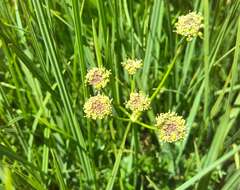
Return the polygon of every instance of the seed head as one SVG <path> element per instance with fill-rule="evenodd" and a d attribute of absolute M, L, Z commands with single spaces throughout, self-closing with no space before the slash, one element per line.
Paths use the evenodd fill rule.
<path fill-rule="evenodd" d="M 177 23 L 175 25 L 176 29 L 176 33 L 177 33 L 186 37 L 187 37 L 187 40 L 190 41 L 195 37 L 203 35 L 202 34 L 200 31 L 202 27 L 203 29 L 203 23 L 202 25 L 203 18 L 200 13 L 197 14 L 196 12 L 192 12 L 186 15 L 179 16 L 178 19 Z"/>
<path fill-rule="evenodd" d="M 179 116 L 174 112 L 170 112 L 166 113 L 163 113 L 159 114 L 156 118 L 156 126 L 159 130 L 159 137 L 161 141 L 166 142 L 174 142 L 184 138 L 186 134 L 186 130 L 185 121 L 182 117 L 183 116 Z"/>
<path fill-rule="evenodd" d="M 150 100 L 144 93 L 140 91 L 141 92 L 137 93 L 135 92 L 130 94 L 130 98 L 126 104 L 126 108 L 127 108 L 134 112 L 139 112 L 144 111 L 149 109 L 150 105 Z"/>
<path fill-rule="evenodd" d="M 86 115 L 86 117 L 91 118 L 95 120 L 98 119 L 102 119 L 107 116 L 111 114 L 112 112 L 111 100 L 107 96 L 98 94 L 99 95 L 94 96 L 89 98 L 84 105 L 84 111 Z"/>
<path fill-rule="evenodd" d="M 141 68 L 143 64 L 142 65 L 142 60 L 132 59 L 128 59 L 120 64 L 124 65 L 123 66 L 127 71 L 130 75 L 134 75 L 137 71 L 137 70 Z"/>
<path fill-rule="evenodd" d="M 90 85 L 91 85 L 98 90 L 105 87 L 106 85 L 109 81 L 109 77 L 111 73 L 110 71 L 105 69 L 106 68 L 95 68 L 97 67 L 90 69 L 87 74 L 86 77 L 86 82 Z"/>

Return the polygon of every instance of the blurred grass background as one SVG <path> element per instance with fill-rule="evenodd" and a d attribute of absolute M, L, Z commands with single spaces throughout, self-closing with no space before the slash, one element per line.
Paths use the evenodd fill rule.
<path fill-rule="evenodd" d="M 239 158 L 240 140 L 239 118 L 240 108 L 239 54 L 240 38 L 240 0 L 198 0 L 192 1 L 166 0 L 12 0 L 0 0 L 0 155 L 0 189 L 59 189 L 63 190 L 68 189 L 142 189 L 181 190 L 185 189 L 234 190 L 240 189 L 240 162 Z M 159 142 L 155 131 L 146 128 L 138 123 L 132 123 L 123 119 L 127 117 L 122 108 L 130 94 L 131 79 L 123 69 L 120 63 L 128 57 L 142 59 L 144 64 L 143 69 L 135 75 L 136 88 L 152 95 L 160 84 L 159 92 L 152 102 L 152 109 L 141 116 L 139 122 L 154 125 L 156 113 L 174 111 L 183 116 L 187 120 L 188 135 L 184 141 L 172 144 Z M 87 98 L 97 93 L 92 89 L 84 84 L 87 69 L 101 64 L 112 72 L 111 81 L 103 92 L 113 99 L 113 116 L 101 121 L 93 121 L 84 117 L 83 105 Z M 174 32 L 174 25 L 179 15 L 186 14 L 191 11 L 201 12 L 204 18 L 203 37 L 188 42 L 184 40 L 181 44 L 181 51 L 177 51 L 182 38 Z"/>

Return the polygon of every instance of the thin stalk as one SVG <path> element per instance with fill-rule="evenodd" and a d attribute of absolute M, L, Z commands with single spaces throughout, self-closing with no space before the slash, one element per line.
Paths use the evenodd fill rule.
<path fill-rule="evenodd" d="M 129 122 L 126 129 L 121 143 L 120 148 L 115 161 L 112 172 L 107 185 L 106 190 L 111 190 L 113 187 L 116 176 L 120 165 L 121 159 L 124 149 L 128 133 L 131 127 L 131 122 Z"/>
<path fill-rule="evenodd" d="M 146 91 L 148 89 L 148 85 L 147 80 L 148 82 L 148 76 L 150 71 L 150 67 L 152 59 L 152 55 L 155 42 L 157 37 L 156 32 L 157 34 L 159 20 L 163 15 L 164 14 L 159 14 L 161 9 L 163 9 L 163 6 L 160 5 L 163 3 L 163 0 L 156 0 L 158 1 L 154 1 L 152 13 L 151 18 L 150 30 L 147 41 L 146 51 L 144 61 L 143 71 L 142 73 L 143 89 Z"/>
<path fill-rule="evenodd" d="M 136 78 L 134 76 L 130 76 L 131 90 L 131 92 L 134 92 L 135 88 L 135 82 L 134 78 Z"/>
<path fill-rule="evenodd" d="M 153 127 L 151 126 L 146 124 L 136 120 L 136 121 L 133 122 L 137 124 L 138 124 L 143 127 L 148 129 L 155 130 L 159 130 L 155 127 Z"/>
<path fill-rule="evenodd" d="M 96 55 L 97 59 L 98 67 L 102 67 L 104 65 L 102 64 L 101 51 L 99 45 L 98 38 L 94 22 L 92 19 L 92 27 L 93 35 L 95 50 Z"/>
<path fill-rule="evenodd" d="M 107 21 L 104 8 L 104 1 L 100 0 L 97 0 L 97 5 L 99 17 L 100 21 L 103 34 L 104 42 L 106 39 L 107 23 L 106 23 Z"/>
<path fill-rule="evenodd" d="M 209 0 L 204 0 L 204 37 L 203 41 L 204 61 L 204 68 L 205 78 L 204 83 L 205 87 L 204 96 L 204 117 L 205 125 L 207 125 L 207 120 L 209 109 L 208 111 L 209 103 Z"/>
<path fill-rule="evenodd" d="M 163 77 L 163 78 L 156 89 L 152 95 L 151 95 L 150 99 L 152 102 L 154 98 L 155 98 L 162 88 L 165 82 L 173 68 L 179 54 L 180 54 L 182 47 L 183 46 L 179 46 L 179 48 L 178 48 L 174 57 L 168 68 L 168 69 Z"/>

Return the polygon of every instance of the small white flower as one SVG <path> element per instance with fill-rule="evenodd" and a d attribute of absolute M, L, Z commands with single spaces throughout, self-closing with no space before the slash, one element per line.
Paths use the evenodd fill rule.
<path fill-rule="evenodd" d="M 181 117 L 183 116 L 179 116 L 174 112 L 169 112 L 167 113 L 163 113 L 159 114 L 156 118 L 156 126 L 159 130 L 159 139 L 164 142 L 174 142 L 184 138 L 186 135 L 186 129 L 185 120 Z"/>
<path fill-rule="evenodd" d="M 91 85 L 95 88 L 99 90 L 100 89 L 105 87 L 109 81 L 109 77 L 111 73 L 110 71 L 105 69 L 106 68 L 93 68 L 89 70 L 86 76 L 86 82 L 90 85 Z"/>
<path fill-rule="evenodd" d="M 99 95 L 94 96 L 89 98 L 84 105 L 84 111 L 86 115 L 86 117 L 91 118 L 95 120 L 98 119 L 102 119 L 107 116 L 111 114 L 112 112 L 111 100 L 107 96 L 98 94 Z"/>
<path fill-rule="evenodd" d="M 127 71 L 130 75 L 134 75 L 137 71 L 137 70 L 141 68 L 143 64 L 142 65 L 142 60 L 132 59 L 128 59 L 120 64 L 124 65 L 123 66 Z"/>
<path fill-rule="evenodd" d="M 138 92 L 134 92 L 130 94 L 130 98 L 126 104 L 126 108 L 127 108 L 134 112 L 139 112 L 144 111 L 149 109 L 150 105 L 150 99 L 142 92 L 136 93 Z"/>
<path fill-rule="evenodd" d="M 177 23 L 175 25 L 176 29 L 176 33 L 177 33 L 183 36 L 187 37 L 187 40 L 190 41 L 195 37 L 200 36 L 203 34 L 200 32 L 201 28 L 203 28 L 204 25 L 202 24 L 203 18 L 201 14 L 194 12 L 192 12 L 186 15 L 179 16 L 178 19 Z"/>

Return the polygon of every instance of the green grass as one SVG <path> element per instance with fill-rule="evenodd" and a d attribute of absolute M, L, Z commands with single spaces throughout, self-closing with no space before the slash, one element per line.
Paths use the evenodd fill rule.
<path fill-rule="evenodd" d="M 133 0 L 15 0 L 1 0 L 0 6 L 0 189 L 35 189 L 39 190 L 50 189 L 70 190 L 75 189 L 110 189 L 130 190 L 137 189 L 173 190 L 195 189 L 202 190 L 236 190 L 240 188 L 240 164 L 239 160 L 240 140 L 239 118 L 240 112 L 239 74 L 240 68 L 240 0 L 195 1 Z M 99 93 L 85 83 L 85 77 L 88 69 L 97 66 L 111 70 L 110 82 L 102 92 L 112 99 L 113 114 L 105 119 L 95 121 L 85 117 L 83 106 L 87 99 Z M 184 140 L 172 144 L 160 142 L 155 124 L 155 115 L 172 110 L 185 118 L 188 132 Z M 178 16 L 195 10 L 204 16 L 203 36 L 195 38 L 190 42 L 176 34 L 174 25 Z M 138 115 L 134 122 L 130 111 L 124 108 L 131 91 L 143 90 L 151 98 L 151 109 Z M 131 78 L 120 64 L 127 58 L 143 59 L 143 67 Z"/>

